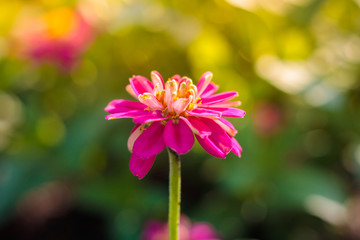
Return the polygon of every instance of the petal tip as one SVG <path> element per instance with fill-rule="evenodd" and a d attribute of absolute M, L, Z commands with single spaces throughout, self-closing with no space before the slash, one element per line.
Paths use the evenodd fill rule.
<path fill-rule="evenodd" d="M 239 152 L 235 151 L 231 151 L 238 157 L 241 158 L 241 151 Z"/>
<path fill-rule="evenodd" d="M 212 72 L 208 71 L 209 72 L 204 73 L 205 77 L 208 81 L 212 81 L 211 80 L 213 76 Z"/>
<path fill-rule="evenodd" d="M 138 177 L 139 181 L 140 180 L 146 176 L 150 170 L 154 162 L 156 155 L 148 158 L 145 158 L 132 154 L 130 158 L 129 167 L 130 170 L 133 175 Z"/>
<path fill-rule="evenodd" d="M 145 176 L 144 174 L 144 176 L 134 175 L 138 177 L 138 180 L 142 180 Z"/>
<path fill-rule="evenodd" d="M 157 77 L 161 77 L 160 73 L 158 71 L 154 70 L 152 71 L 151 72 L 151 76 L 153 76 L 153 75 Z"/>

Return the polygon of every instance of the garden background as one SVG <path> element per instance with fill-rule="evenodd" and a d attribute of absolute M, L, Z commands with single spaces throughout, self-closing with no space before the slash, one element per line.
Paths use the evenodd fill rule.
<path fill-rule="evenodd" d="M 191 77 L 195 83 L 205 71 L 211 71 L 221 91 L 238 90 L 242 108 L 248 112 L 245 118 L 231 120 L 239 132 L 236 138 L 244 149 L 240 159 L 230 153 L 226 159 L 217 159 L 208 154 L 198 145 L 182 158 L 182 211 L 194 222 L 204 221 L 211 223 L 224 239 L 305 240 L 360 239 L 360 0 L 120 0 L 42 1 L 0 0 L 0 239 L 28 240 L 37 239 L 80 239 L 129 240 L 140 239 L 142 230 L 149 220 L 167 221 L 168 163 L 166 152 L 159 155 L 148 175 L 140 181 L 130 173 L 128 166 L 130 154 L 127 148 L 127 139 L 134 124 L 129 119 L 106 121 L 104 107 L 113 99 L 132 99 L 125 89 L 131 75 L 141 75 L 149 78 L 152 70 L 158 70 L 166 79 L 176 74 Z M 69 48 L 69 55 L 61 55 L 51 41 L 66 39 L 63 50 Z M 49 46 L 40 54 L 31 54 L 35 47 Z M 38 38 L 44 30 L 52 36 L 46 40 Z M 75 25 L 78 14 L 84 23 L 77 29 Z M 69 32 L 76 31 L 72 37 L 67 37 Z"/>

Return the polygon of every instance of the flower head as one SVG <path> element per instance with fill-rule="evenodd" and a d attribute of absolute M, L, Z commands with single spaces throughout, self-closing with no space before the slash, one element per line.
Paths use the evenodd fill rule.
<path fill-rule="evenodd" d="M 105 119 L 132 118 L 136 125 L 132 131 L 128 141 L 128 149 L 132 154 L 129 165 L 132 173 L 141 179 L 145 176 L 152 166 L 156 156 L 167 146 L 179 154 L 185 154 L 191 149 L 194 143 L 194 135 L 200 144 L 207 152 L 216 157 L 223 158 L 231 151 L 240 157 L 242 149 L 234 137 L 237 132 L 233 125 L 223 117 L 244 117 L 245 111 L 233 107 L 241 105 L 239 101 L 229 101 L 238 96 L 238 92 L 232 91 L 215 94 L 219 86 L 211 82 L 213 74 L 209 72 L 203 73 L 197 85 L 193 84 L 192 80 L 186 77 L 174 76 L 164 83 L 162 76 L 154 70 L 151 74 L 151 81 L 141 76 L 133 76 L 130 80 L 130 84 L 125 88 L 129 93 L 140 101 L 138 102 L 120 99 L 111 101 L 105 109 L 109 114 Z"/>
<path fill-rule="evenodd" d="M 221 240 L 218 238 L 218 234 L 209 223 L 204 222 L 200 222 L 192 224 L 188 218 L 184 215 L 182 215 L 180 221 L 180 240 Z M 168 240 L 168 224 L 156 221 L 149 221 L 145 227 L 143 234 L 143 240 Z"/>

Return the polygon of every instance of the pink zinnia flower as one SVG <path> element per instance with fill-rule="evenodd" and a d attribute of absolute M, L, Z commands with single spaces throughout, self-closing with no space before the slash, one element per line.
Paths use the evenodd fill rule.
<path fill-rule="evenodd" d="M 132 153 L 129 166 L 132 173 L 140 179 L 146 175 L 152 166 L 156 156 L 167 146 L 179 154 L 185 154 L 191 149 L 194 143 L 194 134 L 199 143 L 207 152 L 216 157 L 223 158 L 231 151 L 240 157 L 242 149 L 234 137 L 237 132 L 231 123 L 221 117 L 244 117 L 245 111 L 232 107 L 241 105 L 239 101 L 229 101 L 238 96 L 238 92 L 232 91 L 215 94 L 219 86 L 211 82 L 213 74 L 209 72 L 203 73 L 196 87 L 189 78 L 176 75 L 170 78 L 165 84 L 159 72 L 153 71 L 151 75 L 152 82 L 141 76 L 130 77 L 130 84 L 125 88 L 129 93 L 141 102 L 138 102 L 120 99 L 111 101 L 105 109 L 111 115 L 105 116 L 108 120 L 120 118 L 132 118 L 136 125 L 132 131 L 128 141 L 128 148 Z"/>
<path fill-rule="evenodd" d="M 19 23 L 14 32 L 16 40 L 19 42 L 20 54 L 37 64 L 41 63 L 50 63 L 55 65 L 62 70 L 69 71 L 74 67 L 80 57 L 94 39 L 95 33 L 95 29 L 85 17 L 78 10 L 64 7 L 50 11 L 38 17 L 22 19 Z"/>
<path fill-rule="evenodd" d="M 213 228 L 211 224 L 204 222 L 200 222 L 192 224 L 186 216 L 182 215 L 180 220 L 179 233 L 179 240 L 220 240 L 219 235 Z M 149 221 L 145 227 L 143 234 L 143 240 L 168 240 L 168 227 L 167 223 L 164 223 L 156 221 Z"/>

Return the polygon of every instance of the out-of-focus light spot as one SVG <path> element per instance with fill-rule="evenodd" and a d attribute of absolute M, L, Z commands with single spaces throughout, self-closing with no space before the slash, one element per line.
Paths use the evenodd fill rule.
<path fill-rule="evenodd" d="M 360 239 L 360 197 L 359 193 L 355 193 L 350 199 L 347 207 L 348 207 L 348 217 L 347 226 L 349 231 L 352 238 L 353 239 Z"/>
<path fill-rule="evenodd" d="M 161 31 L 167 28 L 173 27 L 174 21 L 175 19 L 181 21 L 177 17 L 178 13 L 169 9 L 166 9 L 163 5 L 147 2 L 148 3 L 130 2 L 124 4 L 124 6 L 119 8 L 116 14 L 116 18 L 113 22 L 112 30 L 116 33 L 119 29 L 123 29 L 127 27 L 132 26 L 141 25 L 146 27 L 150 31 L 156 32 Z"/>
<path fill-rule="evenodd" d="M 307 3 L 312 0 L 285 0 L 287 1 L 281 0 L 225 0 L 229 3 L 234 6 L 245 9 L 249 11 L 255 11 L 259 9 L 260 8 L 262 8 L 266 10 L 275 14 L 282 15 L 287 12 L 290 8 L 289 4 L 296 5 L 303 5 L 307 4 Z"/>
<path fill-rule="evenodd" d="M 335 90 L 323 84 L 318 84 L 307 91 L 305 95 L 305 98 L 308 103 L 314 106 L 320 106 L 324 105 L 332 100 L 336 97 L 338 93 L 334 91 Z"/>
<path fill-rule="evenodd" d="M 222 35 L 213 29 L 207 29 L 190 45 L 189 50 L 190 59 L 194 66 L 202 71 L 206 69 L 213 68 L 224 65 L 228 65 L 230 62 L 230 48 L 225 40 Z"/>
<path fill-rule="evenodd" d="M 169 15 L 163 6 L 159 5 L 151 5 L 147 7 L 145 12 L 144 13 L 144 17 L 142 20 L 144 25 L 146 25 L 150 30 L 155 31 L 161 31 L 168 27 L 172 27 L 174 26 L 169 26 L 171 21 L 171 17 L 175 17 L 173 16 L 169 16 Z"/>
<path fill-rule="evenodd" d="M 261 102 L 255 106 L 253 116 L 254 116 L 253 121 L 255 128 L 256 131 L 261 135 L 266 136 L 270 136 L 277 133 L 280 129 L 282 126 L 284 120 L 283 117 L 283 112 L 279 105 L 269 102 Z"/>
<path fill-rule="evenodd" d="M 329 63 L 328 62 L 330 58 L 333 58 L 332 54 L 329 55 L 327 51 L 325 51 L 322 49 L 318 49 L 314 51 L 308 60 L 306 64 L 309 69 L 310 72 L 316 75 L 323 75 L 327 74 L 330 70 L 329 66 L 328 68 Z"/>
<path fill-rule="evenodd" d="M 199 22 L 195 19 L 189 18 L 190 17 L 181 16 L 180 20 L 175 22 L 167 28 L 170 33 L 174 36 L 174 40 L 178 42 L 181 46 L 186 46 L 192 42 L 199 34 L 201 30 L 201 26 Z"/>
<path fill-rule="evenodd" d="M 311 70 L 310 63 L 306 61 L 283 61 L 274 56 L 266 55 L 260 58 L 256 63 L 256 70 L 259 75 L 264 78 L 270 83 L 281 90 L 290 94 L 294 94 L 303 95 L 303 96 L 308 104 L 318 107 L 327 104 L 331 102 L 336 104 L 335 100 L 342 95 L 336 84 L 333 84 L 325 77 L 320 76 L 316 74 Z M 349 78 L 349 85 L 352 86 L 352 80 Z M 326 80 L 320 81 L 321 77 Z M 319 81 L 315 84 L 315 80 Z"/>
<path fill-rule="evenodd" d="M 280 49 L 284 58 L 289 59 L 304 59 L 308 57 L 312 51 L 311 43 L 309 38 L 306 33 L 298 29 L 294 28 L 288 30 L 281 34 L 278 40 L 279 41 Z"/>
<path fill-rule="evenodd" d="M 15 123 L 19 122 L 20 119 L 21 121 L 21 106 L 20 102 L 15 96 L 0 92 L 0 120 L 4 122 Z"/>
<path fill-rule="evenodd" d="M 342 90 L 346 91 L 352 89 L 357 82 L 357 76 L 351 71 L 350 71 L 343 68 L 335 72 L 327 78 L 325 79 L 329 86 L 332 86 L 341 91 Z"/>
<path fill-rule="evenodd" d="M 292 1 L 289 3 L 293 4 L 298 3 L 299 6 L 303 1 L 309 1 L 307 0 L 288 0 L 286 1 L 282 0 L 226 0 L 228 3 L 236 7 L 237 7 L 250 11 L 255 11 L 261 8 L 276 14 L 283 15 L 289 8 L 289 6 L 287 2 L 288 1 Z"/>
<path fill-rule="evenodd" d="M 359 6 L 360 8 L 360 0 L 355 0 L 355 1 Z"/>
<path fill-rule="evenodd" d="M 287 61 L 287 62 L 279 60 L 277 57 L 270 55 L 263 55 L 256 63 L 256 71 L 260 76 L 264 78 L 270 83 L 281 90 L 288 93 L 292 94 L 296 94 L 303 90 L 312 83 L 313 77 L 306 67 L 302 64 L 295 62 Z"/>
<path fill-rule="evenodd" d="M 305 206 L 307 210 L 307 211 L 329 223 L 337 226 L 342 225 L 346 222 L 347 212 L 345 207 L 341 204 L 335 201 L 320 195 L 311 195 L 306 199 Z"/>
<path fill-rule="evenodd" d="M 99 28 L 106 28 L 110 26 L 108 25 L 111 25 L 115 18 L 118 11 L 120 11 L 122 7 L 122 3 L 118 1 L 112 0 L 105 0 L 107 1 L 99 0 L 81 0 L 79 1 L 78 2 L 78 7 L 81 12 L 85 18 L 95 26 Z"/>
<path fill-rule="evenodd" d="M 14 96 L 4 93 L 0 92 L 0 150 L 2 150 L 7 144 L 9 139 L 13 132 L 15 127 L 21 122 L 22 118 L 22 109 L 20 101 Z"/>
<path fill-rule="evenodd" d="M 275 14 L 282 15 L 286 13 L 286 12 L 289 8 L 288 4 L 287 4 L 282 0 L 259 0 L 260 5 L 265 9 Z"/>
<path fill-rule="evenodd" d="M 57 144 L 63 139 L 65 132 L 65 127 L 62 121 L 59 119 L 55 117 L 45 117 L 41 119 L 40 119 L 37 125 L 37 127 L 36 132 L 39 139 L 44 145 L 52 146 Z"/>
<path fill-rule="evenodd" d="M 225 0 L 229 3 L 234 6 L 245 9 L 250 11 L 254 11 L 255 10 L 259 7 L 258 4 L 257 0 Z"/>
<path fill-rule="evenodd" d="M 306 150 L 311 156 L 315 157 L 319 157 L 324 155 L 330 151 L 331 145 L 330 137 L 325 131 L 321 130 L 314 130 L 307 133 L 305 139 L 305 146 Z"/>
<path fill-rule="evenodd" d="M 131 4 L 137 0 L 121 0 L 126 4 Z"/>
<path fill-rule="evenodd" d="M 355 160 L 360 167 L 360 143 L 355 149 L 354 154 Z"/>
<path fill-rule="evenodd" d="M 54 217 L 58 216 L 65 212 L 70 207 L 71 201 L 72 196 L 71 191 L 66 185 L 60 182 L 50 182 L 42 185 L 36 188 L 31 190 L 22 197 L 19 202 L 17 207 L 18 209 L 18 213 L 22 219 L 31 225 L 43 224 L 47 220 Z"/>
<path fill-rule="evenodd" d="M 2 150 L 5 146 L 7 142 L 8 136 L 8 132 L 9 126 L 6 122 L 2 121 L 0 121 L 0 150 Z"/>
<path fill-rule="evenodd" d="M 44 23 L 46 23 L 49 35 L 54 38 L 61 37 L 67 34 L 75 29 L 75 21 L 74 12 L 69 9 L 65 8 L 60 8 L 56 10 L 55 10 L 43 15 L 42 19 L 43 19 Z"/>
<path fill-rule="evenodd" d="M 360 62 L 360 37 L 355 35 L 351 37 L 350 37 L 344 47 L 345 47 L 344 52 L 347 59 L 352 62 Z"/>
<path fill-rule="evenodd" d="M 300 6 L 302 6 L 310 4 L 310 3 L 314 1 L 312 0 L 284 0 L 284 2 L 295 5 Z"/>

